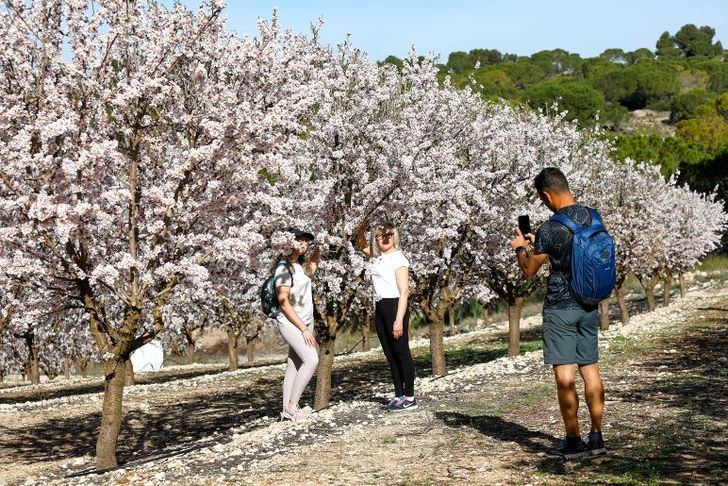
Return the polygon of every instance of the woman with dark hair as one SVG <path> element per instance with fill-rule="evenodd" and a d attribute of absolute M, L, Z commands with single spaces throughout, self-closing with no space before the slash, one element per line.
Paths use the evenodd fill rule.
<path fill-rule="evenodd" d="M 414 396 L 415 371 L 408 340 L 409 315 L 408 308 L 409 284 L 409 262 L 399 248 L 399 234 L 397 228 L 390 224 L 379 225 L 372 230 L 371 240 L 367 243 L 365 223 L 358 228 L 356 244 L 357 248 L 370 258 L 372 280 L 375 296 L 375 327 L 384 353 L 388 360 L 393 381 L 395 393 L 387 405 L 387 410 L 400 411 L 417 408 L 417 403 Z"/>
<path fill-rule="evenodd" d="M 299 408 L 299 399 L 312 377 L 318 364 L 317 342 L 313 334 L 314 326 L 314 312 L 312 294 L 311 276 L 315 273 L 320 262 L 320 252 L 317 248 L 306 262 L 304 256 L 315 237 L 310 233 L 294 229 L 289 229 L 294 236 L 296 243 L 290 254 L 278 262 L 274 275 L 274 283 L 279 306 L 279 311 L 275 318 L 279 332 L 289 346 L 286 372 L 283 384 L 283 409 L 280 415 L 281 420 L 303 420 L 309 415 L 306 411 Z"/>

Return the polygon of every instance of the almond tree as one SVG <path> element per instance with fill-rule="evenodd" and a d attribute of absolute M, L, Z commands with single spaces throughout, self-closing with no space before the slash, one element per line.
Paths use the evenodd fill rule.
<path fill-rule="evenodd" d="M 493 182 L 486 192 L 491 209 L 488 220 L 483 226 L 479 248 L 488 257 L 483 260 L 485 280 L 494 292 L 508 304 L 509 327 L 509 339 L 508 356 L 515 356 L 519 353 L 521 309 L 526 297 L 540 284 L 539 280 L 545 273 L 545 267 L 535 278 L 525 279 L 518 265 L 508 242 L 512 239 L 518 215 L 529 214 L 534 232 L 551 214 L 540 202 L 533 187 L 533 180 L 541 169 L 548 166 L 559 167 L 566 175 L 572 190 L 579 201 L 604 213 L 613 164 L 609 156 L 610 148 L 608 144 L 599 140 L 598 133 L 579 130 L 575 124 L 564 121 L 564 114 L 549 115 L 519 110 L 500 104 L 489 107 L 487 138 L 480 149 L 479 162 L 489 168 Z"/>
<path fill-rule="evenodd" d="M 115 450 L 121 424 L 121 404 L 125 374 L 131 352 L 154 338 L 165 326 L 164 312 L 173 293 L 183 288 L 204 289 L 209 276 L 206 266 L 223 259 L 246 260 L 256 253 L 255 223 L 245 221 L 250 214 L 252 193 L 260 200 L 271 185 L 261 172 L 278 172 L 290 139 L 297 136 L 303 112 L 310 112 L 311 39 L 279 33 L 275 23 L 261 24 L 260 39 L 237 38 L 225 32 L 220 5 L 212 0 L 194 13 L 177 4 L 169 10 L 153 1 L 6 1 L 1 20 L 0 66 L 4 92 L 0 98 L 0 202 L 4 215 L 0 242 L 14 251 L 12 258 L 32 259 L 32 270 L 73 286 L 69 298 L 83 304 L 92 334 L 103 360 L 105 387 L 101 425 L 97 443 L 97 466 L 101 469 L 116 466 Z"/>
<path fill-rule="evenodd" d="M 715 194 L 704 195 L 691 190 L 686 186 L 671 188 L 670 195 L 672 206 L 665 214 L 670 220 L 670 229 L 665 235 L 665 244 L 668 249 L 664 265 L 664 287 L 663 302 L 665 306 L 669 303 L 671 286 L 673 280 L 673 276 L 677 275 L 679 279 L 681 296 L 685 296 L 685 290 L 683 274 L 694 267 L 705 255 L 719 247 L 722 235 L 725 230 L 728 220 L 721 201 L 717 201 Z"/>
<path fill-rule="evenodd" d="M 428 123 L 432 112 L 440 110 L 431 101 L 430 91 L 438 89 L 436 71 L 430 62 L 421 63 L 415 59 L 400 73 L 391 65 L 378 66 L 347 42 L 329 53 L 330 61 L 322 66 L 322 78 L 325 85 L 316 113 L 310 117 L 310 132 L 301 142 L 301 154 L 296 163 L 299 180 L 290 186 L 289 200 L 308 221 L 307 227 L 316 233 L 318 241 L 324 248 L 323 259 L 316 277 L 317 291 L 315 295 L 320 352 L 315 403 L 316 408 L 325 407 L 329 400 L 335 340 L 338 334 L 353 318 L 350 314 L 359 288 L 363 284 L 364 258 L 349 242 L 356 229 L 398 191 L 405 192 L 411 179 L 414 161 L 440 149 L 437 145 L 439 125 Z"/>

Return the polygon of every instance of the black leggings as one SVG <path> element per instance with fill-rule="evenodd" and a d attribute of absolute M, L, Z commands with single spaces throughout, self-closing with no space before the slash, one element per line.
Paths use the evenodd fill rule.
<path fill-rule="evenodd" d="M 415 372 L 413 360 L 410 352 L 408 331 L 409 323 L 409 311 L 406 312 L 403 321 L 403 334 L 399 339 L 393 339 L 393 325 L 397 314 L 398 298 L 384 298 L 375 303 L 375 325 L 378 337 L 385 355 L 389 363 L 395 390 L 395 396 L 399 397 L 403 395 L 414 396 L 414 386 Z"/>

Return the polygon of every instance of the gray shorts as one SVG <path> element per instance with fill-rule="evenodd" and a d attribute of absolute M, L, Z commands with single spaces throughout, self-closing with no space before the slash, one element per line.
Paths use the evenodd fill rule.
<path fill-rule="evenodd" d="M 586 365 L 598 362 L 599 358 L 598 349 L 598 326 L 599 322 L 598 311 L 587 312 L 582 310 L 545 309 L 543 313 L 543 322 L 544 362 L 550 365 L 571 364 Z"/>

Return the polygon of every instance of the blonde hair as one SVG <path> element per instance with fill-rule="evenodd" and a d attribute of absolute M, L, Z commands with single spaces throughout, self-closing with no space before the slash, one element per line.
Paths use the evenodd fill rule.
<path fill-rule="evenodd" d="M 389 232 L 393 233 L 393 247 L 398 250 L 400 241 L 399 235 L 398 228 L 392 224 L 386 223 L 375 227 L 371 235 L 371 239 L 370 246 L 372 250 L 372 256 L 377 257 L 382 254 L 379 244 L 376 239 L 377 236 L 384 233 Z"/>

